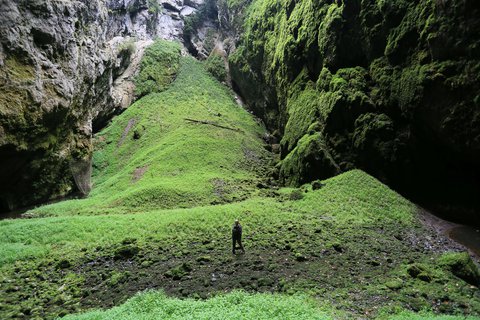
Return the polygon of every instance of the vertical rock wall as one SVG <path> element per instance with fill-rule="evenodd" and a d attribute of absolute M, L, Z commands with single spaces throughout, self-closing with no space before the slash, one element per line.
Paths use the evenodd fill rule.
<path fill-rule="evenodd" d="M 461 207 L 480 208 L 480 35 L 480 5 L 478 1 L 468 0 L 383 1 L 375 0 L 327 1 L 255 0 L 247 12 L 243 31 L 234 54 L 229 57 L 232 80 L 253 111 L 263 119 L 272 130 L 278 129 L 281 137 L 281 162 L 278 167 L 281 180 L 286 184 L 297 185 L 356 167 L 362 168 L 421 203 L 453 208 L 452 215 L 462 216 Z M 465 214 L 480 221 L 474 213 Z"/>
<path fill-rule="evenodd" d="M 0 0 L 0 212 L 64 195 L 75 189 L 70 168 L 90 158 L 92 150 L 91 137 L 93 131 L 100 128 L 117 112 L 129 105 L 135 99 L 131 81 L 145 46 L 157 37 L 168 39 L 182 39 L 184 18 L 196 11 L 201 2 L 177 0 L 89 0 L 71 1 L 49 0 Z M 81 189 L 88 192 L 84 185 Z"/>

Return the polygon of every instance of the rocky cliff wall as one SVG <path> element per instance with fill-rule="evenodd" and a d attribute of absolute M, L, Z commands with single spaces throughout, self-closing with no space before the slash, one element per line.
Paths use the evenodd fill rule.
<path fill-rule="evenodd" d="M 478 1 L 466 0 L 384 1 L 380 0 L 322 1 L 300 0 L 255 0 L 247 12 L 243 32 L 235 52 L 230 58 L 230 68 L 234 83 L 252 110 L 264 120 L 272 131 L 276 129 L 281 140 L 281 161 L 278 167 L 280 180 L 289 185 L 297 185 L 316 179 L 321 179 L 355 167 L 362 168 L 421 203 L 449 207 L 480 208 L 480 74 L 480 5 Z"/>
<path fill-rule="evenodd" d="M 134 98 L 132 81 L 144 48 L 155 37 L 167 39 L 182 39 L 184 19 L 195 12 L 203 0 L 86 0 L 74 1 L 46 0 L 0 0 L 0 211 L 28 205 L 66 194 L 74 190 L 72 171 L 79 167 L 88 169 L 84 162 L 89 162 L 92 150 L 91 136 L 93 131 L 103 126 L 115 113 L 128 106 Z M 82 185 L 89 185 L 83 181 Z"/>

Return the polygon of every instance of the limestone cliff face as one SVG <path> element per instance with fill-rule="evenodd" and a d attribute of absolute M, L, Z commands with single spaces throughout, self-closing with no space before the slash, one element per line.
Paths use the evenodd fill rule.
<path fill-rule="evenodd" d="M 246 16 L 243 31 L 234 54 L 230 56 L 230 68 L 233 81 L 252 110 L 263 119 L 272 130 L 277 129 L 281 140 L 281 162 L 278 167 L 280 179 L 286 184 L 297 185 L 316 179 L 322 179 L 354 167 L 362 168 L 422 203 L 434 203 L 446 206 L 480 207 L 480 77 L 480 5 L 478 1 L 468 0 L 385 1 L 373 0 L 331 1 L 254 0 Z"/>
<path fill-rule="evenodd" d="M 0 211 L 34 203 L 71 192 L 73 186 L 72 170 L 89 162 L 92 150 L 91 137 L 94 130 L 104 125 L 113 114 L 128 106 L 134 99 L 132 79 L 144 48 L 155 36 L 167 39 L 182 39 L 184 18 L 194 13 L 203 1 L 167 0 L 163 1 L 143 0 L 89 0 L 73 1 L 39 0 L 18 1 L 0 0 Z M 83 192 L 88 193 L 88 181 L 84 183 Z"/>

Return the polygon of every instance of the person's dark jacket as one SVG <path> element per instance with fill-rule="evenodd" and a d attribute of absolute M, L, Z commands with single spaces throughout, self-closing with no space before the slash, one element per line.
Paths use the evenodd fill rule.
<path fill-rule="evenodd" d="M 236 239 L 240 239 L 242 234 L 242 228 L 240 224 L 236 225 L 233 225 L 232 232 L 232 238 Z"/>

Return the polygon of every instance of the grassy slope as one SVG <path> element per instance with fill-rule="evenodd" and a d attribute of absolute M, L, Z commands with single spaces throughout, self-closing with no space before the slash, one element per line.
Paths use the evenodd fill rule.
<path fill-rule="evenodd" d="M 177 79 L 167 91 L 146 96 L 134 104 L 96 137 L 97 150 L 94 156 L 95 173 L 93 178 L 94 188 L 88 199 L 67 201 L 33 210 L 31 214 L 41 216 L 140 212 L 155 208 L 190 207 L 241 199 L 253 192 L 257 181 L 254 171 L 260 167 L 263 150 L 260 136 L 263 131 L 248 113 L 236 104 L 226 89 L 206 74 L 192 58 L 182 58 L 181 69 Z M 188 122 L 185 118 L 210 122 L 236 130 L 223 129 L 212 125 Z M 135 134 L 140 135 L 139 139 L 134 139 Z M 128 131 L 129 123 L 134 123 Z"/>
<path fill-rule="evenodd" d="M 137 292 L 145 289 L 160 288 L 172 295 L 207 298 L 236 289 L 287 294 L 300 293 L 314 297 L 316 301 L 278 295 L 253 295 L 238 293 L 203 301 L 166 298 L 160 293 L 141 294 L 123 305 L 106 312 L 94 311 L 79 319 L 138 318 L 152 319 L 164 311 L 173 319 L 189 314 L 201 319 L 211 319 L 212 314 L 237 318 L 240 311 L 246 319 L 269 318 L 276 312 L 289 312 L 280 318 L 296 319 L 299 313 L 307 318 L 330 316 L 336 317 L 385 316 L 407 309 L 480 315 L 479 291 L 437 266 L 436 262 L 443 249 L 435 243 L 435 237 L 415 222 L 413 205 L 375 179 L 360 171 L 351 171 L 325 181 L 325 186 L 315 192 L 308 184 L 300 189 L 254 190 L 259 177 L 255 169 L 262 166 L 262 146 L 258 136 L 263 131 L 245 111 L 239 108 L 225 90 L 192 59 L 182 58 L 179 76 L 167 91 L 142 98 L 98 135 L 95 162 L 94 190 L 88 199 L 68 201 L 36 209 L 33 213 L 46 218 L 0 221 L 0 318 L 50 318 L 87 309 L 119 305 Z M 230 224 L 234 218 L 240 218 L 244 226 L 247 256 L 231 256 L 230 251 Z M 434 281 L 426 282 L 409 276 L 407 269 L 415 262 L 431 275 Z M 183 121 L 186 117 L 214 122 L 242 130 L 235 131 Z M 119 146 L 123 131 L 132 118 L 137 122 Z M 143 176 L 135 181 L 134 170 L 148 167 Z M 212 273 L 222 275 L 221 281 L 213 280 Z M 139 130 L 140 139 L 132 139 L 135 129 Z"/>
<path fill-rule="evenodd" d="M 273 225 L 289 223 L 293 220 L 302 221 L 311 229 L 322 226 L 324 220 L 333 221 L 342 225 L 358 225 L 374 223 L 374 221 L 403 223 L 408 226 L 412 219 L 413 206 L 373 178 L 360 171 L 352 171 L 326 181 L 328 187 L 306 194 L 301 201 L 288 200 L 293 189 L 282 189 L 276 197 L 254 197 L 248 200 L 230 204 L 180 209 L 158 210 L 138 214 L 60 217 L 20 220 L 6 220 L 0 221 L 1 232 L 0 237 L 0 264 L 8 264 L 20 259 L 24 259 L 48 256 L 76 255 L 83 248 L 94 248 L 99 245 L 119 243 L 126 237 L 133 237 L 143 242 L 173 237 L 181 242 L 207 234 L 209 238 L 218 238 L 223 241 L 223 237 L 228 234 L 231 221 L 236 218 L 241 218 L 243 223 L 259 231 Z M 79 201 L 67 202 L 76 205 Z"/>

